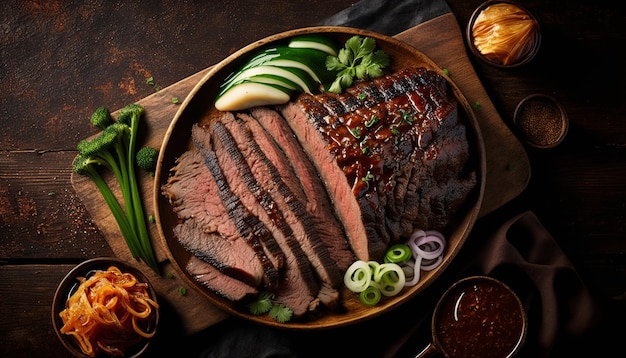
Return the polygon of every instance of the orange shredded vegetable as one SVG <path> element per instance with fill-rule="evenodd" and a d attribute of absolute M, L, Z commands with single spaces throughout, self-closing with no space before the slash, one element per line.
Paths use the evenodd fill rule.
<path fill-rule="evenodd" d="M 530 54 L 536 44 L 536 36 L 538 29 L 536 22 L 522 9 L 514 5 L 505 3 L 491 5 L 483 10 L 476 19 L 473 27 L 472 34 L 474 38 L 474 44 L 481 53 L 492 61 L 498 63 L 505 65 L 514 64 Z"/>
<path fill-rule="evenodd" d="M 60 331 L 65 334 L 73 336 L 84 353 L 92 357 L 101 351 L 114 356 L 122 356 L 127 348 L 139 342 L 144 338 L 151 338 L 155 332 L 155 327 L 150 327 L 153 309 L 160 307 L 149 295 L 147 283 L 138 282 L 137 278 L 129 273 L 124 273 L 118 268 L 112 265 L 105 271 L 99 270 L 87 278 L 78 277 L 80 284 L 77 289 L 66 302 L 66 308 L 59 314 L 64 324 Z"/>

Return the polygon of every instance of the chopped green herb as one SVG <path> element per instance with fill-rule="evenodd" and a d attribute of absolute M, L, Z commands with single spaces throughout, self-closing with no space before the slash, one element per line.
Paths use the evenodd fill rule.
<path fill-rule="evenodd" d="M 481 107 L 481 106 L 480 102 L 476 101 L 473 105 L 474 108 L 476 109 L 480 109 Z"/>
<path fill-rule="evenodd" d="M 375 115 L 373 115 L 369 120 L 365 122 L 365 126 L 368 128 L 372 127 L 372 126 L 378 122 L 378 117 Z"/>
<path fill-rule="evenodd" d="M 357 139 L 359 139 L 361 136 L 361 127 L 355 127 L 357 128 L 350 129 L 351 134 Z"/>
<path fill-rule="evenodd" d="M 376 44 L 375 39 L 368 37 L 363 37 L 356 35 L 346 41 L 345 47 L 340 50 L 337 56 L 329 56 L 326 61 L 326 66 L 329 71 L 337 71 L 337 75 L 335 81 L 330 85 L 329 92 L 340 93 L 346 88 L 351 86 L 355 79 L 359 80 L 379 77 L 383 75 L 383 68 L 387 67 L 390 63 L 390 59 L 388 55 L 381 50 L 376 51 Z"/>
<path fill-rule="evenodd" d="M 57 194 L 53 191 L 52 191 L 48 193 L 48 197 L 49 195 L 51 197 L 56 195 Z"/>
<path fill-rule="evenodd" d="M 364 100 L 367 96 L 367 94 L 363 92 L 362 92 L 358 94 L 357 98 L 360 100 Z"/>
<path fill-rule="evenodd" d="M 391 127 L 391 130 L 392 134 L 397 135 L 400 133 L 398 127 L 399 126 L 395 126 L 395 125 Z"/>
<path fill-rule="evenodd" d="M 151 76 L 146 79 L 146 84 L 151 85 L 149 86 L 153 86 L 155 85 L 154 78 Z"/>
<path fill-rule="evenodd" d="M 154 215 L 149 215 L 148 220 L 151 223 L 155 223 L 156 221 Z"/>
<path fill-rule="evenodd" d="M 173 279 L 175 277 L 173 273 L 172 272 L 168 272 L 166 275 L 167 278 L 169 279 Z"/>
<path fill-rule="evenodd" d="M 449 76 L 450 74 L 449 70 L 447 68 L 443 68 L 442 70 L 445 75 Z"/>
<path fill-rule="evenodd" d="M 363 154 L 368 154 L 370 150 L 369 151 L 369 147 L 365 146 L 361 148 L 362 155 Z"/>
<path fill-rule="evenodd" d="M 181 296 L 185 296 L 187 292 L 186 288 L 184 287 L 179 287 L 178 290 L 178 294 Z"/>
<path fill-rule="evenodd" d="M 174 104 L 178 104 L 179 102 L 179 101 L 178 97 L 172 97 L 171 102 Z"/>
<path fill-rule="evenodd" d="M 284 323 L 290 320 L 293 314 L 293 311 L 289 308 L 282 304 L 277 304 L 272 306 L 269 312 L 269 316 L 276 321 L 280 323 Z"/>
<path fill-rule="evenodd" d="M 402 115 L 402 120 L 410 125 L 412 125 L 414 120 L 413 114 L 401 109 L 400 112 Z"/>
<path fill-rule="evenodd" d="M 248 306 L 250 313 L 256 315 L 260 315 L 269 312 L 273 305 L 272 300 L 275 296 L 270 292 L 264 291 L 260 293 L 256 301 L 251 302 Z"/>
<path fill-rule="evenodd" d="M 373 174 L 368 172 L 365 176 L 360 179 L 365 182 L 369 182 L 370 180 L 374 179 L 374 175 Z"/>

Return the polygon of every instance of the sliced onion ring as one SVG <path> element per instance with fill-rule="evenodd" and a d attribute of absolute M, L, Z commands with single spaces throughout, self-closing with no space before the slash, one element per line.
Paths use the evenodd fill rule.
<path fill-rule="evenodd" d="M 433 230 L 424 232 L 420 230 L 414 233 L 408 243 L 409 247 L 412 249 L 414 258 L 417 256 L 430 260 L 436 258 L 442 254 L 445 248 L 445 241 L 442 234 Z M 429 250 L 426 250 L 421 247 L 428 243 L 433 243 L 438 246 L 432 250 L 428 245 Z"/>
<path fill-rule="evenodd" d="M 368 263 L 361 260 L 357 260 L 348 268 L 344 276 L 344 283 L 349 290 L 359 293 L 364 291 L 370 285 L 372 277 L 371 269 Z"/>

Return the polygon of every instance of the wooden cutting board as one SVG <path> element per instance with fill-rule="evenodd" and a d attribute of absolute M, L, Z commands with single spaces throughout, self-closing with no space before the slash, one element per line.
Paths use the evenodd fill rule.
<path fill-rule="evenodd" d="M 400 33 L 395 37 L 413 46 L 431 58 L 442 68 L 448 69 L 451 78 L 465 95 L 470 104 L 479 103 L 481 107 L 474 109 L 485 142 L 487 169 L 485 191 L 480 216 L 486 215 L 514 198 L 524 190 L 530 177 L 530 167 L 527 155 L 522 145 L 501 119 L 479 80 L 466 53 L 461 30 L 453 14 L 448 13 Z M 72 175 L 72 185 L 117 257 L 124 259 L 138 267 L 147 275 L 162 299 L 177 313 L 186 332 L 193 333 L 223 320 L 228 315 L 214 306 L 198 292 L 188 287 L 184 296 L 179 293 L 179 288 L 185 286 L 182 276 L 168 260 L 166 248 L 162 246 L 155 224 L 149 229 L 155 250 L 163 271 L 163 276 L 156 275 L 145 264 L 135 261 L 130 254 L 114 220 L 99 193 L 88 179 L 79 175 Z M 185 98 L 200 79 L 208 72 L 208 68 L 138 101 L 145 108 L 147 127 L 146 145 L 159 148 L 171 121 L 174 117 L 179 106 L 171 102 L 172 97 Z M 153 178 L 145 175 L 140 178 L 147 216 L 154 212 L 153 193 Z"/>

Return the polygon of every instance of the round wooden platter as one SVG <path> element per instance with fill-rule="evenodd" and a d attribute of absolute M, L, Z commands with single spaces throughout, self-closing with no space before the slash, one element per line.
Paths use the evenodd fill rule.
<path fill-rule="evenodd" d="M 239 50 L 212 68 L 196 85 L 182 104 L 165 134 L 155 175 L 154 205 L 159 236 L 170 260 L 183 275 L 188 284 L 193 287 L 217 306 L 232 314 L 266 325 L 289 329 L 320 329 L 343 326 L 372 318 L 401 305 L 420 293 L 442 273 L 457 254 L 467 237 L 479 213 L 484 192 L 486 167 L 484 146 L 477 120 L 467 100 L 458 88 L 431 59 L 421 52 L 402 41 L 383 35 L 365 30 L 343 27 L 310 27 L 289 31 L 271 36 L 253 43 Z M 359 302 L 358 296 L 344 287 L 340 289 L 342 308 L 337 311 L 326 311 L 304 320 L 295 320 L 282 324 L 273 320 L 266 315 L 254 316 L 245 309 L 213 293 L 201 285 L 186 271 L 185 267 L 191 255 L 181 246 L 171 230 L 179 222 L 167 199 L 161 193 L 160 187 L 167 182 L 170 170 L 175 164 L 175 160 L 183 153 L 191 148 L 191 128 L 193 124 L 209 120 L 216 111 L 213 102 L 220 86 L 226 77 L 237 69 L 253 54 L 264 47 L 283 42 L 293 36 L 312 33 L 324 34 L 337 40 L 338 44 L 343 45 L 347 39 L 354 35 L 374 38 L 378 49 L 385 51 L 393 59 L 389 70 L 393 72 L 408 67 L 423 67 L 436 71 L 447 78 L 460 105 L 459 114 L 467 126 L 473 163 L 478 179 L 478 185 L 468 198 L 466 203 L 445 232 L 447 245 L 442 264 L 432 271 L 422 272 L 419 283 L 411 287 L 407 287 L 396 297 L 384 297 L 379 304 L 373 307 L 368 307 Z"/>

